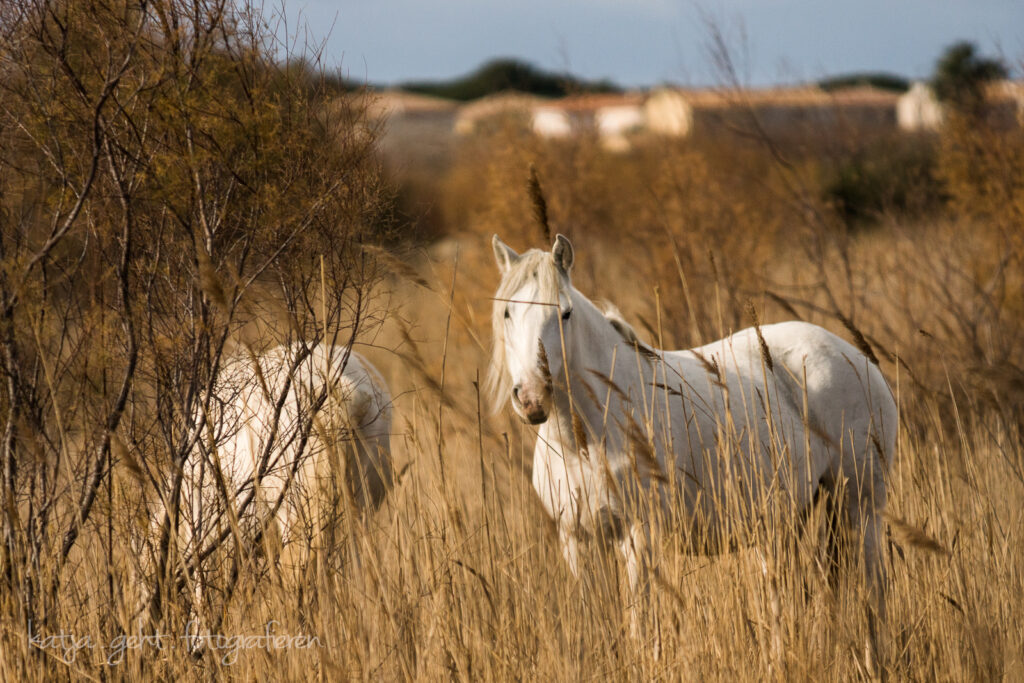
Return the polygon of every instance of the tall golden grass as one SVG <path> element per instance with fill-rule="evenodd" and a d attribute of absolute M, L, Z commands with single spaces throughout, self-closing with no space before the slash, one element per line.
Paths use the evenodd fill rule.
<path fill-rule="evenodd" d="M 818 549 L 824 512 L 815 510 L 808 535 L 784 528 L 762 555 L 748 549 L 715 557 L 691 556 L 669 543 L 655 553 L 661 581 L 644 616 L 646 640 L 629 635 L 623 570 L 591 550 L 584 558 L 601 569 L 594 584 L 577 582 L 561 559 L 553 526 L 539 507 L 528 478 L 535 432 L 504 410 L 492 416 L 480 393 L 489 349 L 490 295 L 498 284 L 488 240 L 495 231 L 517 249 L 551 246 L 534 218 L 530 164 L 544 192 L 551 228 L 573 237 L 577 258 L 573 283 L 591 298 L 613 301 L 646 340 L 663 347 L 690 347 L 752 324 L 802 317 L 872 347 L 899 401 L 902 430 L 889 467 L 888 646 L 883 668 L 892 678 L 918 680 L 1024 679 L 1024 413 L 1024 307 L 1019 220 L 1022 192 L 1018 167 L 988 156 L 1022 149 L 943 139 L 939 157 L 951 202 L 933 216 L 883 216 L 875 227 L 850 232 L 821 196 L 820 156 L 779 156 L 756 146 L 653 141 L 624 156 L 609 155 L 591 138 L 550 145 L 507 129 L 461 149 L 450 169 L 431 186 L 448 235 L 400 256 L 376 254 L 392 278 L 376 292 L 387 319 L 357 346 L 383 371 L 396 398 L 393 447 L 398 483 L 380 510 L 364 519 L 344 515 L 333 543 L 299 565 L 248 556 L 230 599 L 192 604 L 187 594 L 170 593 L 158 623 L 139 621 L 141 563 L 132 543 L 151 533 L 135 461 L 147 457 L 115 441 L 111 482 L 63 571 L 58 606 L 42 627 L 0 615 L 0 678 L 7 680 L 393 680 L 397 679 L 520 680 L 849 680 L 867 676 L 860 662 L 867 623 L 864 592 L 854 570 L 830 586 Z M 981 155 L 983 175 L 965 172 L 965 154 Z M 218 625 L 195 653 L 196 624 Z M 37 557 L 36 571 L 50 571 L 57 558 Z"/>

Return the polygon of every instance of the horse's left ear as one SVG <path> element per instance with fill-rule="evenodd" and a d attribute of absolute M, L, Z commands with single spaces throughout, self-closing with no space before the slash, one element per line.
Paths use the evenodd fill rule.
<path fill-rule="evenodd" d="M 552 255 L 557 266 L 567 275 L 573 264 L 574 257 L 574 253 L 572 245 L 568 238 L 561 234 L 558 234 L 552 249 Z"/>

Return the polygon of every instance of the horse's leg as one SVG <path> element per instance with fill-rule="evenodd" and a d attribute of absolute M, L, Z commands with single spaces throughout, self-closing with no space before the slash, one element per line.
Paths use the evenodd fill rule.
<path fill-rule="evenodd" d="M 579 553 L 579 540 L 575 533 L 564 524 L 559 524 L 559 540 L 563 556 L 573 575 L 578 579 L 580 578 Z"/>
<path fill-rule="evenodd" d="M 846 523 L 845 482 L 837 483 L 830 481 L 822 483 L 820 490 L 824 492 L 824 547 L 821 555 L 826 578 L 830 587 L 834 591 L 838 590 L 841 569 L 847 556 L 844 534 Z"/>
<path fill-rule="evenodd" d="M 883 676 L 886 654 L 887 631 L 886 594 L 886 576 L 884 564 L 881 556 L 882 522 L 880 510 L 872 506 L 862 508 L 862 543 L 868 602 L 867 614 L 869 631 L 865 654 L 866 665 L 873 674 Z"/>
<path fill-rule="evenodd" d="M 161 523 L 163 512 L 162 507 L 150 517 L 148 537 L 139 537 L 139 531 L 133 531 L 130 540 L 133 557 L 131 569 L 134 583 L 138 591 L 131 612 L 131 625 L 139 632 L 152 632 L 155 613 L 160 610 L 159 587 L 164 584 L 157 575 L 159 560 L 159 544 L 161 533 Z"/>
<path fill-rule="evenodd" d="M 559 524 L 558 528 L 560 545 L 564 560 L 575 578 L 584 605 L 590 606 L 601 603 L 601 595 L 608 587 L 609 572 L 617 570 L 617 564 L 614 555 L 615 543 L 619 541 L 619 536 L 611 536 L 603 528 L 595 534 L 581 538 L 578 534 L 576 525 Z M 586 558 L 580 559 L 583 552 L 587 553 Z"/>
<path fill-rule="evenodd" d="M 206 481 L 203 477 L 204 471 L 200 470 L 198 487 L 193 491 L 184 492 L 183 495 L 191 498 L 181 502 L 182 507 L 188 506 L 190 514 L 180 511 L 176 533 L 172 535 L 170 548 L 174 549 L 186 586 L 191 581 L 192 601 L 187 614 L 186 633 L 193 636 L 200 636 L 209 632 L 210 625 L 207 621 L 207 612 L 204 608 L 204 601 L 210 596 L 207 587 L 207 567 L 197 558 L 202 549 L 202 540 L 205 536 L 207 519 L 213 504 L 211 491 L 213 484 Z M 205 641 L 201 638 L 185 638 L 186 648 L 191 657 L 199 658 L 207 651 Z M 178 581 L 174 580 L 170 585 L 176 590 Z M 186 478 L 186 485 L 192 483 Z M 176 573 L 170 573 L 172 579 Z"/>
<path fill-rule="evenodd" d="M 641 636 L 640 629 L 641 621 L 640 606 L 642 594 L 647 590 L 647 568 L 644 556 L 645 545 L 642 533 L 638 532 L 636 525 L 633 525 L 620 542 L 620 550 L 624 558 L 630 591 L 629 602 L 630 626 L 632 635 L 637 638 Z"/>
<path fill-rule="evenodd" d="M 868 636 L 865 648 L 865 665 L 871 675 L 884 677 L 885 646 L 886 640 L 886 573 L 882 555 L 883 527 L 882 513 L 886 500 L 886 493 L 880 470 L 868 462 L 866 471 L 860 473 L 859 480 L 847 482 L 845 497 L 846 514 L 852 536 L 850 545 L 859 552 L 863 565 L 867 600 Z"/>
<path fill-rule="evenodd" d="M 786 673 L 783 646 L 783 631 L 781 623 L 781 601 L 779 595 L 778 580 L 774 571 L 770 570 L 768 561 L 762 548 L 756 548 L 755 552 L 757 556 L 761 571 L 767 590 L 767 608 L 769 631 L 770 672 L 778 672 L 778 677 L 783 680 L 787 678 Z"/>
<path fill-rule="evenodd" d="M 631 524 L 619 542 L 619 548 L 624 558 L 630 591 L 629 606 L 630 629 L 633 637 L 638 640 L 643 640 L 645 636 L 642 619 L 645 612 L 655 620 L 654 659 L 660 659 L 660 630 L 657 623 L 653 602 L 652 588 L 653 573 L 650 566 L 648 528 L 644 523 L 636 522 Z"/>

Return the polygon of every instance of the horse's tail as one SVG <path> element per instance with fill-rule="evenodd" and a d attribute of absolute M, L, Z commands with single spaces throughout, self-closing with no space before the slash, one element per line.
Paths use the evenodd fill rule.
<path fill-rule="evenodd" d="M 392 400 L 385 381 L 376 368 L 364 359 L 353 354 L 345 373 L 345 379 L 348 384 L 349 401 L 348 410 L 352 426 L 378 432 L 390 432 L 392 405 Z"/>
<path fill-rule="evenodd" d="M 363 507 L 377 507 L 394 484 L 390 447 L 390 435 L 392 422 L 391 397 L 383 378 L 370 363 L 354 355 L 349 360 L 342 382 L 346 396 L 346 411 L 348 416 L 351 442 L 357 460 L 352 463 L 358 473 L 352 482 L 354 494 Z"/>
<path fill-rule="evenodd" d="M 367 387 L 362 386 L 364 382 L 351 382 L 346 389 L 346 409 L 351 429 L 360 429 L 371 417 L 370 413 L 373 406 L 373 395 L 371 390 Z"/>

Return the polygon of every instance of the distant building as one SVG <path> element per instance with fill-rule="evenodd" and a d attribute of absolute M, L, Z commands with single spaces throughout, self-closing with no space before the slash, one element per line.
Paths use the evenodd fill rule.
<path fill-rule="evenodd" d="M 597 109 L 595 113 L 595 122 L 598 134 L 603 146 L 611 151 L 627 151 L 631 145 L 629 137 L 646 129 L 647 121 L 643 106 L 638 102 L 624 101 L 620 103 L 608 104 Z"/>
<path fill-rule="evenodd" d="M 575 95 L 556 100 L 545 101 L 532 109 L 532 129 L 538 136 L 551 139 L 564 138 L 587 131 L 595 132 L 604 148 L 616 151 L 623 151 L 630 148 L 630 136 L 647 128 L 643 106 L 644 96 L 641 92 L 621 94 L 591 94 Z"/>
<path fill-rule="evenodd" d="M 923 82 L 915 82 L 906 93 L 899 97 L 896 110 L 897 122 L 900 129 L 909 132 L 938 130 L 941 126 L 944 118 L 943 106 L 938 100 L 932 88 Z"/>
<path fill-rule="evenodd" d="M 532 116 L 532 129 L 535 134 L 543 138 L 555 139 L 566 138 L 572 135 L 573 131 L 572 121 L 567 113 L 556 106 L 542 106 L 534 109 Z"/>
<path fill-rule="evenodd" d="M 927 84 L 915 83 L 905 95 L 866 86 L 829 91 L 813 86 L 749 89 L 703 89 L 659 88 L 648 93 L 586 94 L 550 99 L 514 91 L 506 91 L 461 104 L 437 98 L 387 91 L 371 96 L 370 109 L 374 119 L 387 120 L 385 144 L 395 148 L 449 145 L 451 136 L 476 134 L 510 125 L 545 139 L 558 140 L 581 134 L 594 135 L 606 150 L 628 151 L 639 136 L 704 137 L 724 134 L 767 135 L 773 139 L 801 141 L 809 136 L 866 133 L 900 129 L 910 131 L 937 129 L 943 122 L 942 107 Z M 988 85 L 989 119 L 1001 126 L 1024 123 L 1024 84 L 1006 81 Z"/>
<path fill-rule="evenodd" d="M 533 113 L 536 108 L 551 100 L 515 91 L 505 91 L 478 99 L 461 106 L 455 119 L 454 130 L 457 135 L 467 135 L 481 132 L 483 126 L 498 123 L 514 123 L 526 129 L 533 129 Z"/>
<path fill-rule="evenodd" d="M 940 129 L 946 119 L 945 107 L 937 98 L 931 87 L 921 82 L 916 82 L 900 99 L 897 106 L 897 117 L 900 129 L 907 131 L 934 131 Z M 1008 129 L 1012 127 L 1024 125 L 1024 82 L 1001 80 L 988 83 L 984 89 L 984 121 L 997 129 Z"/>
<path fill-rule="evenodd" d="M 683 90 L 671 88 L 661 88 L 651 92 L 646 101 L 644 107 L 648 130 L 653 133 L 670 137 L 685 137 L 691 132 L 693 125 L 693 108 Z"/>
<path fill-rule="evenodd" d="M 648 130 L 653 134 L 671 137 L 681 137 L 732 132 L 761 132 L 774 136 L 852 129 L 878 130 L 895 127 L 896 94 L 874 88 L 860 87 L 828 92 L 816 87 L 795 87 L 763 89 L 685 89 L 663 88 L 653 91 L 644 104 Z"/>
<path fill-rule="evenodd" d="M 454 115 L 456 103 L 448 99 L 396 90 L 372 91 L 368 98 L 368 112 L 373 118 L 408 116 L 428 114 L 441 114 Z"/>
<path fill-rule="evenodd" d="M 1005 80 L 1001 80 L 989 84 L 986 90 L 986 96 L 989 107 L 988 113 L 989 123 L 1001 128 L 1008 128 L 1016 126 L 1024 126 L 1024 82 Z"/>
<path fill-rule="evenodd" d="M 367 112 L 371 121 L 381 131 L 380 147 L 385 156 L 401 162 L 411 159 L 432 160 L 442 164 L 449 157 L 457 108 L 456 102 L 440 98 L 394 90 L 384 90 L 367 95 Z"/>

